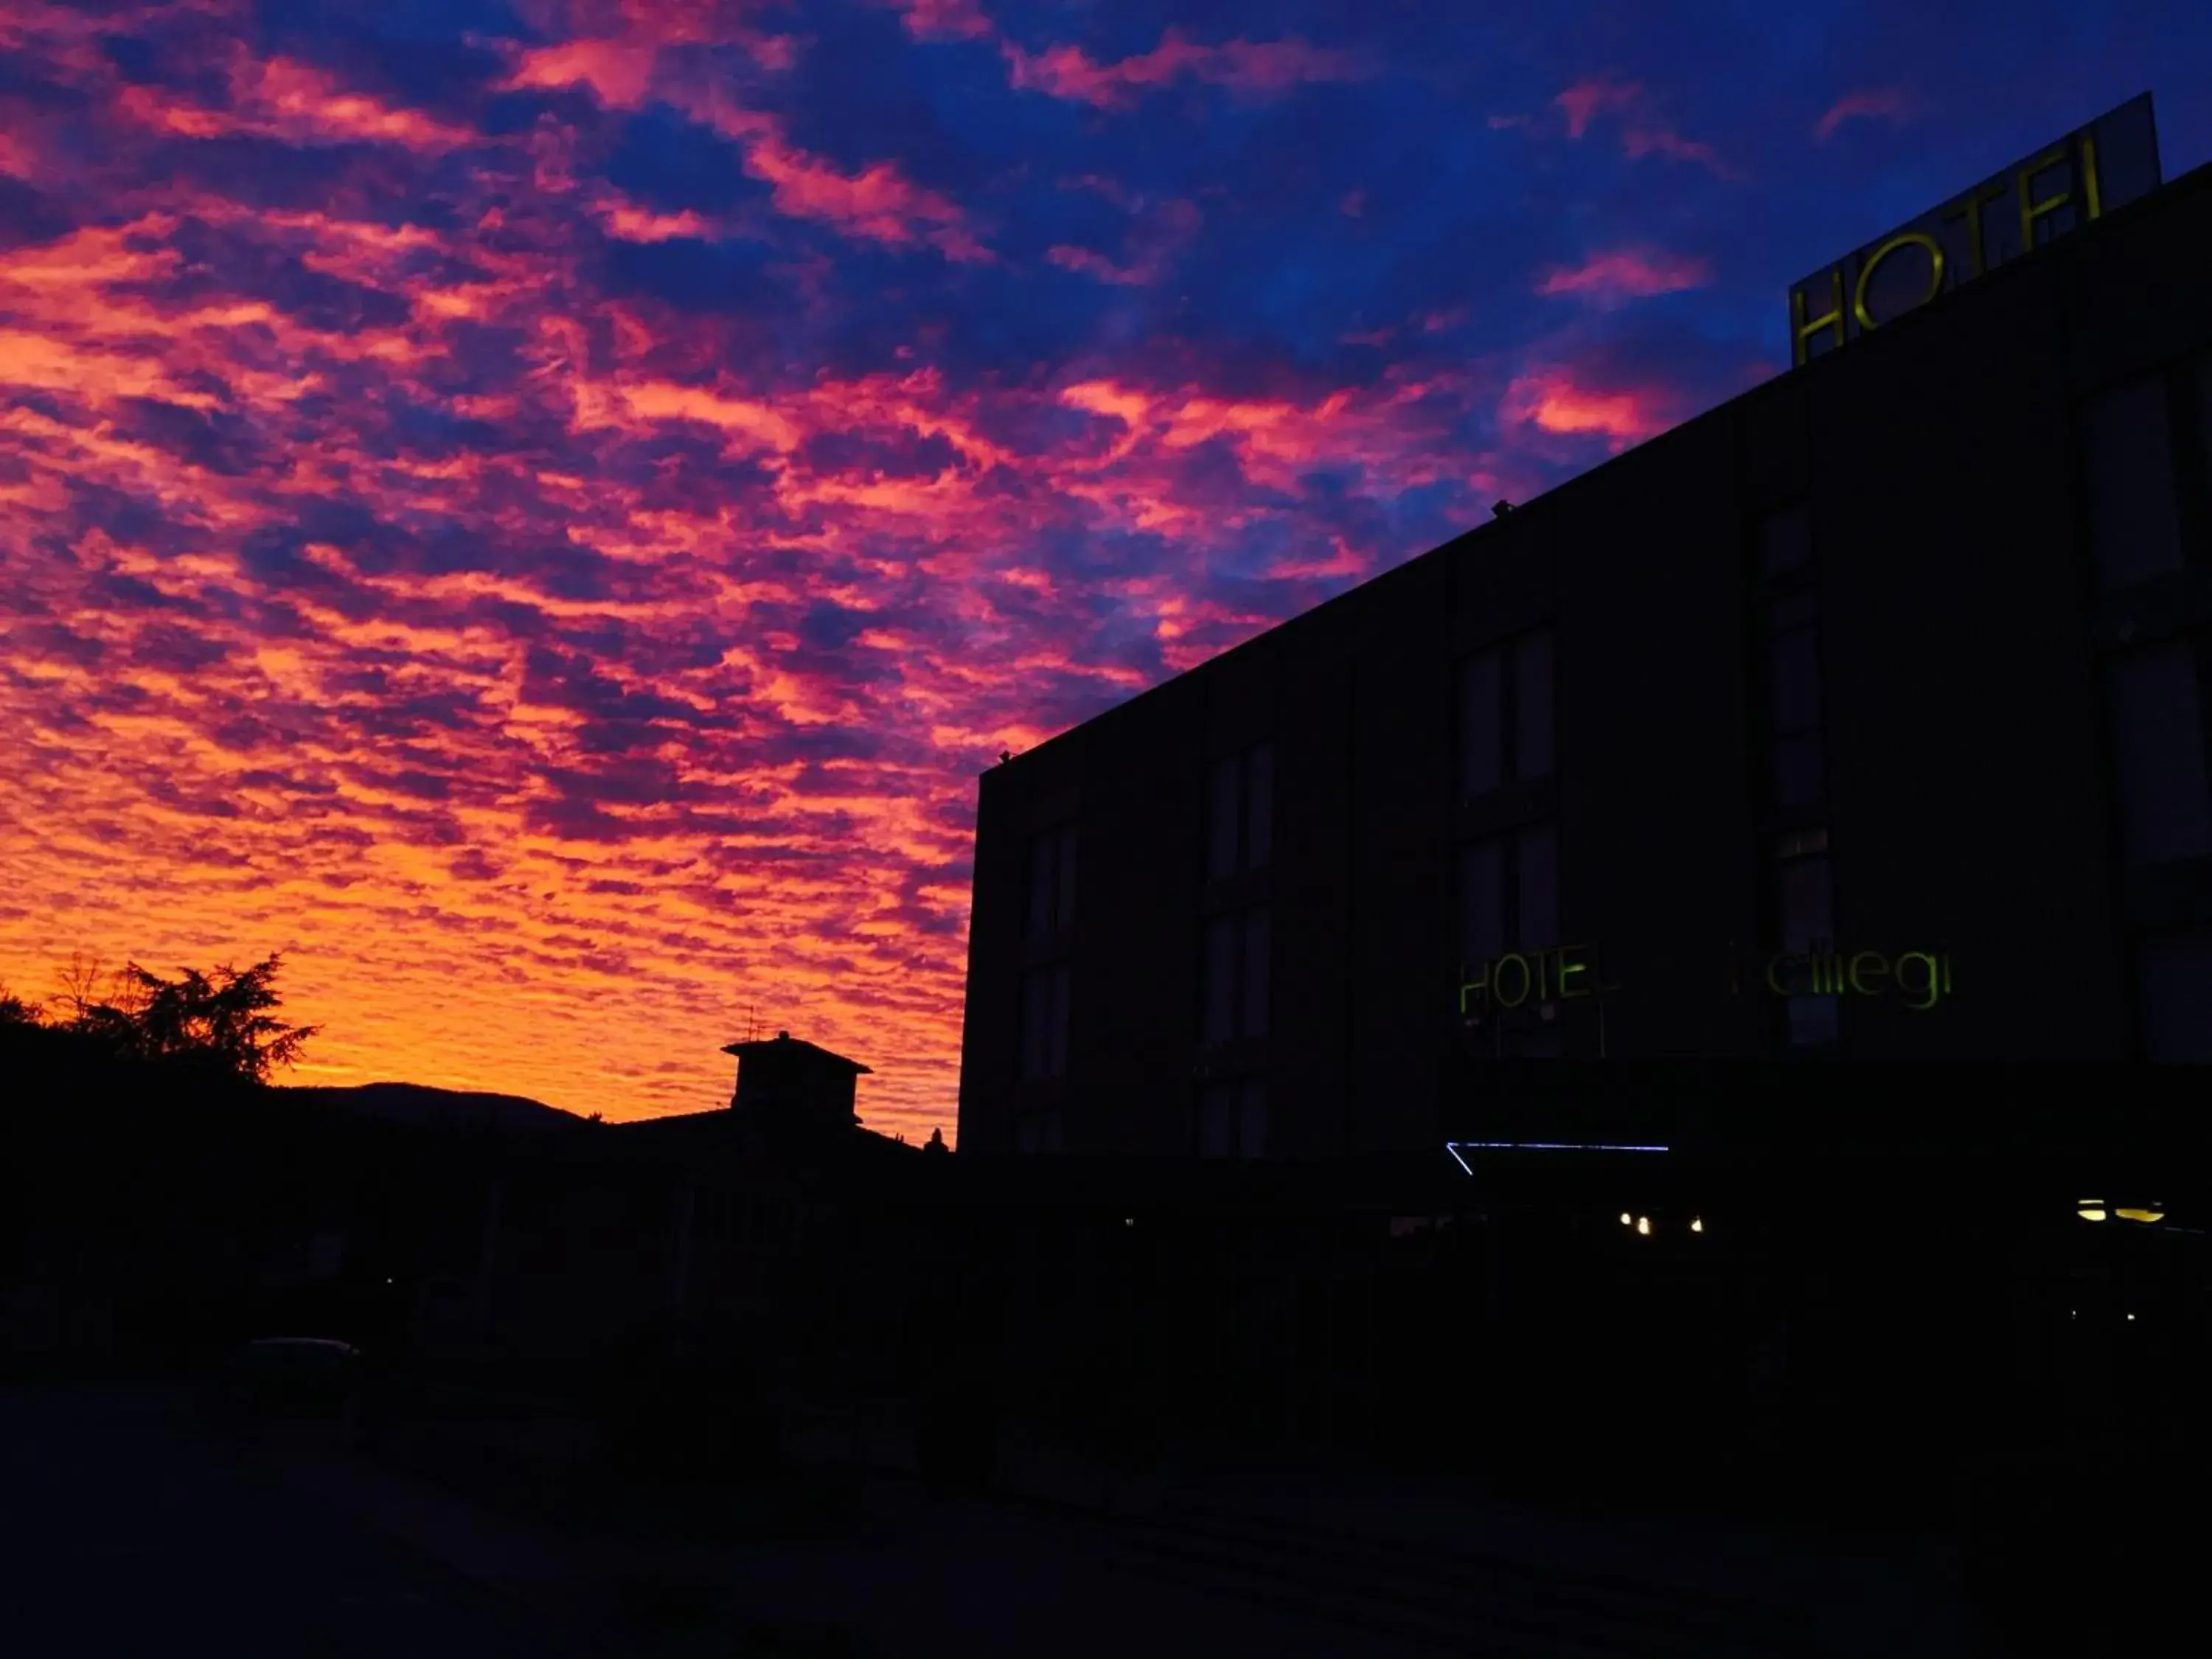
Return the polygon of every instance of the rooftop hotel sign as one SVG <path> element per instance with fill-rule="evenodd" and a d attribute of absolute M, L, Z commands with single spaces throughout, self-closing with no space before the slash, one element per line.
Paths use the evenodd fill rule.
<path fill-rule="evenodd" d="M 2014 258 L 2159 187 L 2160 173 L 2150 94 L 2145 93 L 1959 196 L 1791 286 L 1789 299 L 1793 365 L 1827 353 Z"/>

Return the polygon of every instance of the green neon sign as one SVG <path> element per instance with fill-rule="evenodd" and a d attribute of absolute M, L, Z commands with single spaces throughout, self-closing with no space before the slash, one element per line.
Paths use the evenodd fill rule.
<path fill-rule="evenodd" d="M 1750 980 L 1751 988 L 1782 997 L 1849 996 L 1894 1000 L 1915 1012 L 1930 1012 L 1954 993 L 1952 959 L 1948 952 L 1856 951 L 1780 951 L 1763 957 Z M 1463 1018 L 1486 1011 L 1611 995 L 1624 989 L 1620 982 L 1605 978 L 1595 946 L 1585 944 L 1506 951 L 1471 969 L 1462 965 L 1459 974 L 1459 1010 Z M 1726 982 L 1730 994 L 1741 994 L 1745 979 L 1732 958 Z"/>

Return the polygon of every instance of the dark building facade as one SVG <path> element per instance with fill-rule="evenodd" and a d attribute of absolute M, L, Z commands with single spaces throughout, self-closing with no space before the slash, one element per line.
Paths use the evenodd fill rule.
<path fill-rule="evenodd" d="M 2212 289 L 2197 264 L 2212 239 L 2212 170 L 2201 169 L 2100 217 L 982 775 L 960 1104 L 960 1150 L 1314 1158 L 1439 1149 L 1478 1103 L 1535 1062 L 1711 1064 L 2212 1061 L 2212 820 L 2203 707 L 2212 659 Z"/>

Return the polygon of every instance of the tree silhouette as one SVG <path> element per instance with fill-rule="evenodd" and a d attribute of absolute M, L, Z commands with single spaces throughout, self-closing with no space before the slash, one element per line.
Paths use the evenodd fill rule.
<path fill-rule="evenodd" d="M 119 1053 L 146 1059 L 187 1059 L 241 1079 L 265 1084 L 273 1067 L 295 1063 L 303 1045 L 320 1028 L 289 1026 L 268 1012 L 282 1001 L 272 984 L 282 958 L 274 954 L 243 970 L 221 964 L 212 978 L 195 969 L 184 969 L 180 979 L 166 980 L 131 961 L 116 977 L 116 986 L 105 1000 L 97 1000 L 97 966 L 76 958 L 65 971 L 64 1000 L 76 1010 L 69 1027 L 100 1039 Z"/>
<path fill-rule="evenodd" d="M 119 975 L 111 975 L 104 970 L 99 958 L 77 949 L 57 971 L 63 988 L 49 1000 L 59 1010 L 66 1010 L 71 1023 L 83 1022 L 91 1008 L 105 1001 L 122 1005 L 129 994 Z M 103 997 L 103 986 L 108 987 L 108 994 Z"/>
<path fill-rule="evenodd" d="M 42 1023 L 37 1008 L 13 994 L 3 982 L 0 982 L 0 1025 L 36 1025 Z"/>

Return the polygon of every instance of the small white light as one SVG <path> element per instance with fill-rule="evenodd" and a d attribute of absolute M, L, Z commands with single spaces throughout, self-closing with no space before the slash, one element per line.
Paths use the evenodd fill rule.
<path fill-rule="evenodd" d="M 1649 1236 L 1651 1231 L 1650 1218 L 1646 1217 L 1638 1217 L 1636 1223 L 1636 1231 L 1641 1236 Z"/>
<path fill-rule="evenodd" d="M 1625 1226 L 1632 1225 L 1633 1217 L 1628 1212 L 1623 1212 L 1620 1218 L 1620 1224 Z"/>
<path fill-rule="evenodd" d="M 1703 1229 L 1701 1218 L 1693 1218 L 1690 1224 L 1690 1231 L 1695 1233 L 1702 1233 Z"/>
<path fill-rule="evenodd" d="M 1134 1224 L 1133 1218 L 1125 1218 L 1125 1227 L 1133 1227 Z"/>
<path fill-rule="evenodd" d="M 2126 1318 L 2129 1322 L 2134 1322 L 2136 1318 L 2136 1314 L 2130 1312 L 2126 1315 Z"/>

